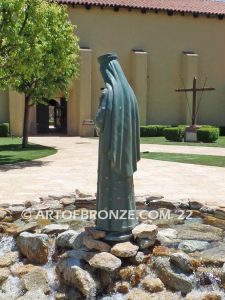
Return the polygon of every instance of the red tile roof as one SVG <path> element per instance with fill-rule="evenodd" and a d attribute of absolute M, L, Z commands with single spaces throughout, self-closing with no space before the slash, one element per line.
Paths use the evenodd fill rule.
<path fill-rule="evenodd" d="M 221 15 L 225 14 L 225 2 L 213 0 L 56 0 L 60 3 L 66 4 L 83 5 L 87 5 L 104 6 L 132 8 L 155 10 L 162 10 L 178 12 L 195 13 L 202 14 L 217 15 Z"/>

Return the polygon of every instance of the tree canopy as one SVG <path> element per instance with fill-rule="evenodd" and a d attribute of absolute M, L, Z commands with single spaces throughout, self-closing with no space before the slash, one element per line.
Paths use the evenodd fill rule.
<path fill-rule="evenodd" d="M 9 88 L 20 93 L 24 93 L 28 106 L 35 103 L 42 103 L 44 98 L 50 98 L 60 92 L 66 92 L 72 78 L 74 78 L 78 75 L 79 63 L 79 50 L 78 39 L 74 32 L 75 28 L 68 19 L 68 15 L 65 7 L 56 3 L 45 0 L 0 0 L 0 88 Z M 25 114 L 29 114 L 29 108 Z M 29 122 L 24 119 L 24 123 Z"/>

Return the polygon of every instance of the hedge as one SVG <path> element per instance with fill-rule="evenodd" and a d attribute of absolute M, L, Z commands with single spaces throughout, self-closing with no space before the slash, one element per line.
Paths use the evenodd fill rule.
<path fill-rule="evenodd" d="M 141 126 L 140 129 L 140 133 L 141 137 L 157 137 L 164 136 L 164 129 L 172 126 L 170 125 L 148 125 L 146 126 Z"/>
<path fill-rule="evenodd" d="M 180 142 L 183 141 L 185 132 L 185 128 L 183 127 L 173 127 L 171 128 L 165 128 L 164 131 L 164 135 L 167 140 L 172 141 Z"/>
<path fill-rule="evenodd" d="M 211 127 L 205 128 L 204 127 L 197 130 L 197 137 L 199 142 L 210 143 L 212 143 L 218 140 L 220 132 L 219 128 L 209 128 Z"/>
<path fill-rule="evenodd" d="M 4 124 L 0 124 L 0 137 L 8 137 L 9 135 L 9 123 L 2 123 Z"/>
<path fill-rule="evenodd" d="M 220 131 L 220 136 L 225 136 L 225 126 L 221 126 L 219 127 Z"/>

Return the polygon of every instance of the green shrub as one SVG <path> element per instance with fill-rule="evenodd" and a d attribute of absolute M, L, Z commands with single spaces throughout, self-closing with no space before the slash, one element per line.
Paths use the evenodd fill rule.
<path fill-rule="evenodd" d="M 184 127 L 173 127 L 171 128 L 165 128 L 164 131 L 164 135 L 167 140 L 172 141 L 180 142 L 183 141 L 184 137 L 185 129 Z"/>
<path fill-rule="evenodd" d="M 219 128 L 220 132 L 220 136 L 225 136 L 225 126 L 220 126 Z"/>
<path fill-rule="evenodd" d="M 9 123 L 2 123 L 4 124 L 0 124 L 0 137 L 8 137 L 9 135 Z"/>
<path fill-rule="evenodd" d="M 140 129 L 140 133 L 141 137 L 156 137 L 157 135 L 157 129 L 155 125 L 148 125 L 146 126 L 141 126 Z"/>
<path fill-rule="evenodd" d="M 170 125 L 147 125 L 145 126 L 141 126 L 140 129 L 140 133 L 141 137 L 159 137 L 164 136 L 164 129 L 172 126 Z"/>
<path fill-rule="evenodd" d="M 219 132 L 220 134 L 219 128 L 204 128 L 204 127 L 197 130 L 197 137 L 199 142 L 210 143 L 212 143 L 216 141 L 219 137 Z"/>

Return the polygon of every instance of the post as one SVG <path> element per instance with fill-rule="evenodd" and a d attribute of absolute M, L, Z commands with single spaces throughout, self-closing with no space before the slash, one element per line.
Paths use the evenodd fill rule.
<path fill-rule="evenodd" d="M 192 126 L 198 125 L 196 123 L 197 107 L 197 91 L 196 89 L 197 77 L 194 77 L 193 82 L 193 101 L 192 116 Z"/>

